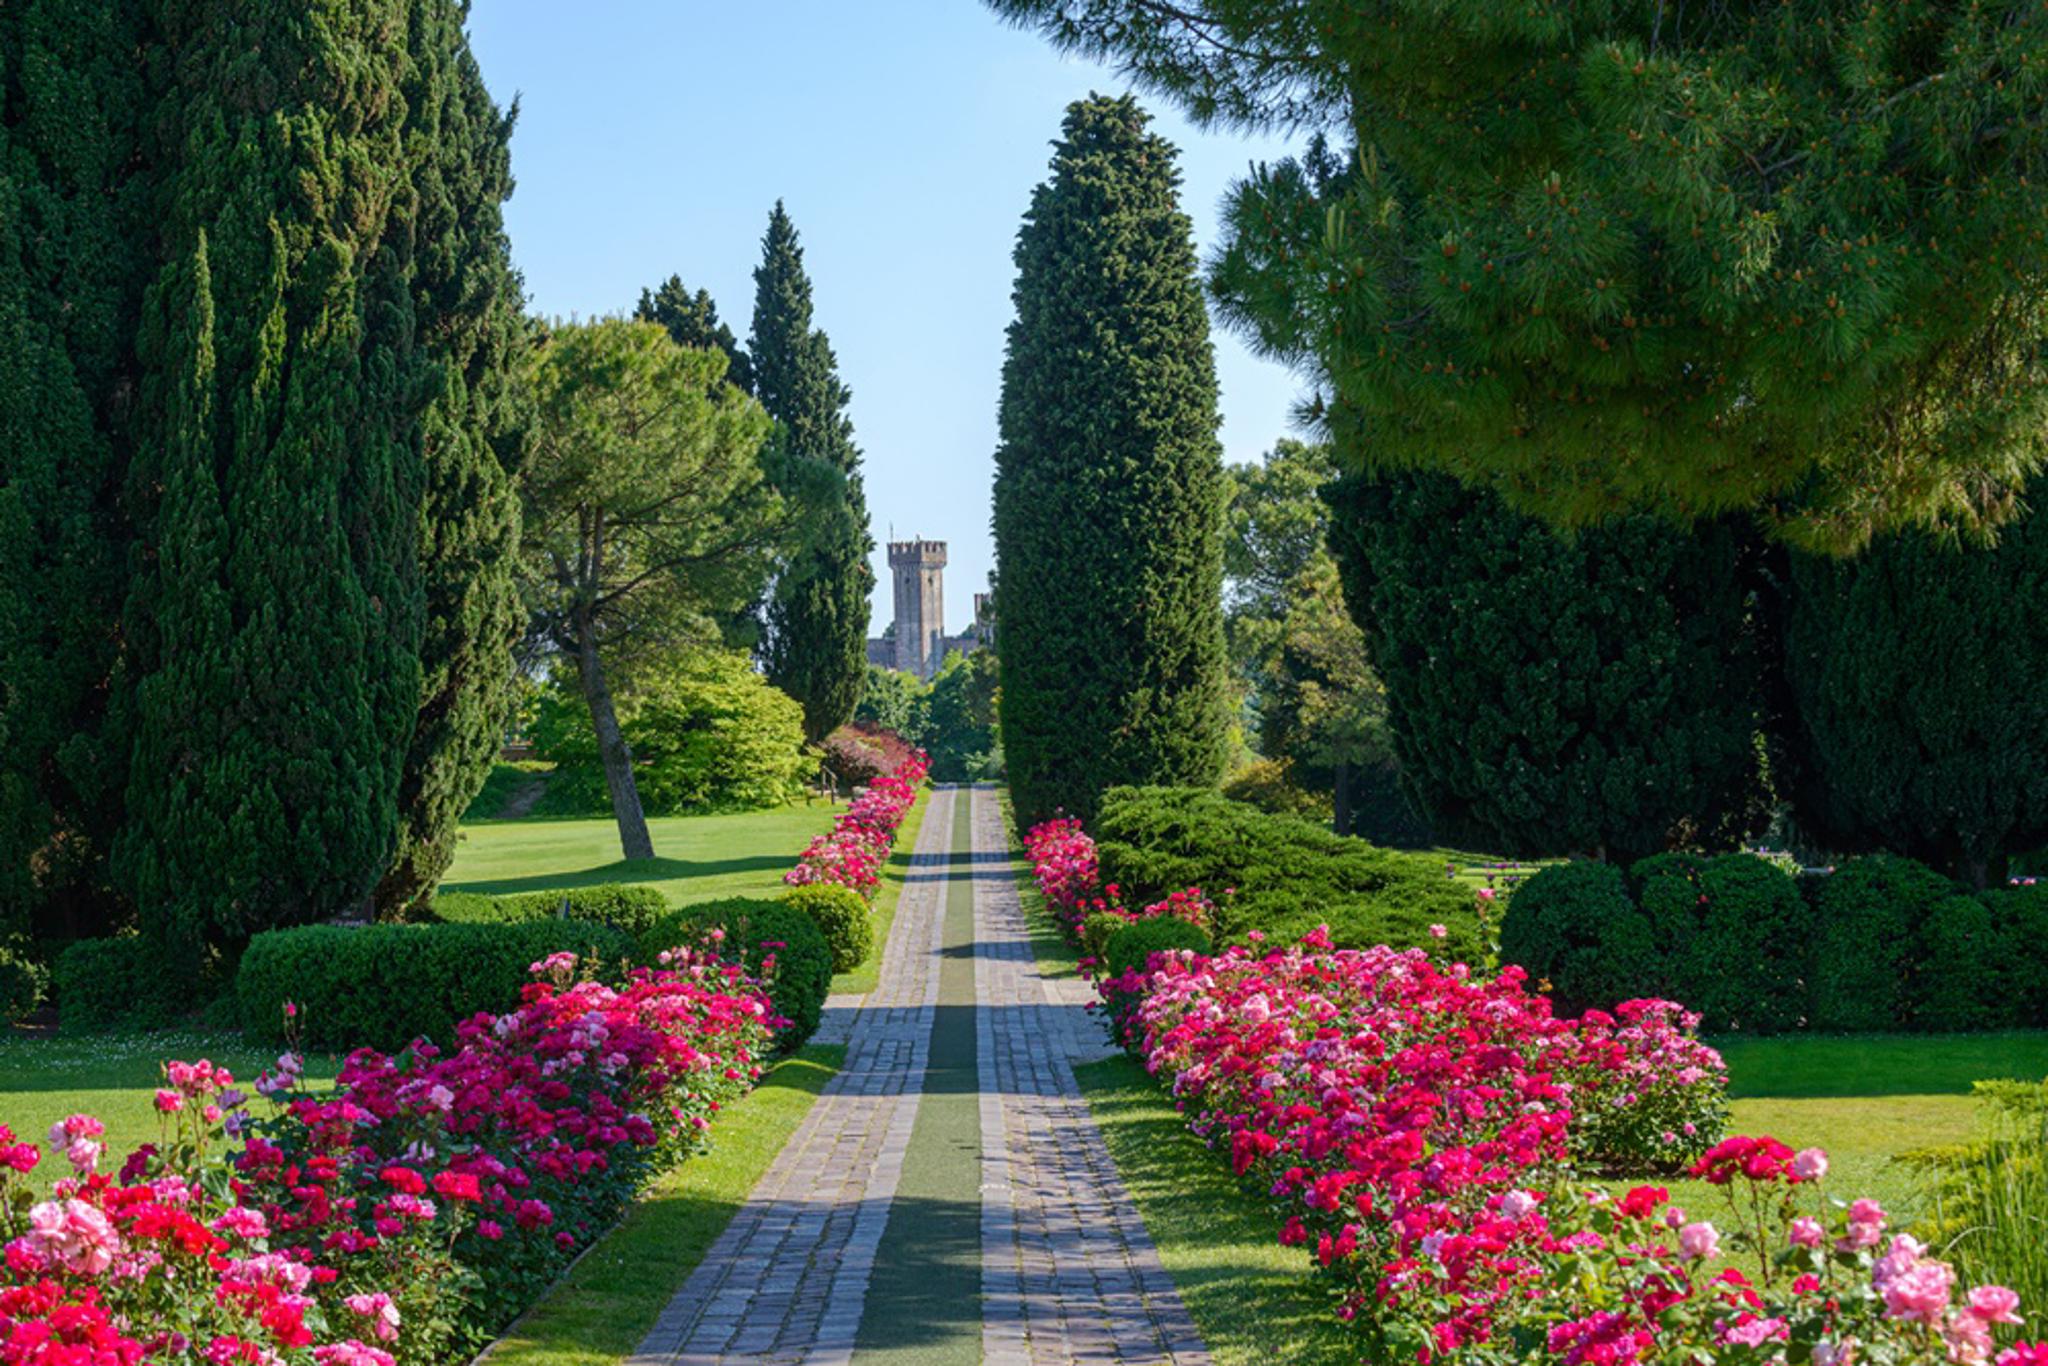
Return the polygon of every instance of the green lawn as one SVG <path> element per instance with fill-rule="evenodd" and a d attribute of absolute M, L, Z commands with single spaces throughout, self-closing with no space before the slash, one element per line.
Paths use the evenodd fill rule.
<path fill-rule="evenodd" d="M 931 788 L 921 788 L 915 803 L 899 828 L 893 853 L 885 867 L 872 909 L 873 947 L 866 961 L 848 972 L 835 974 L 830 989 L 832 993 L 865 994 L 875 989 L 878 982 L 881 961 L 931 796 Z"/>
<path fill-rule="evenodd" d="M 22 1140 L 43 1143 L 51 1123 L 74 1113 L 90 1113 L 108 1126 L 105 1142 L 110 1158 L 119 1159 L 141 1144 L 159 1139 L 159 1121 L 150 1103 L 165 1061 L 206 1058 L 230 1068 L 245 1091 L 264 1067 L 275 1063 L 276 1051 L 246 1047 L 237 1035 L 207 1037 L 191 1032 L 65 1038 L 18 1032 L 0 1041 L 0 1119 Z M 47 1154 L 30 1179 L 42 1188 L 70 1169 Z M 309 1057 L 306 1073 L 316 1079 L 331 1078 L 338 1069 L 338 1058 Z"/>
<path fill-rule="evenodd" d="M 712 1150 L 689 1160 L 656 1182 L 613 1231 L 591 1248 L 540 1302 L 527 1312 L 486 1355 L 493 1366 L 609 1366 L 634 1351 L 665 1305 L 697 1265 L 806 1115 L 826 1081 L 843 1061 L 844 1048 L 813 1045 L 783 1062 L 712 1126 Z"/>
<path fill-rule="evenodd" d="M 444 890 L 497 894 L 552 890 L 608 883 L 643 883 L 657 886 L 674 905 L 732 896 L 774 896 L 782 890 L 781 877 L 813 836 L 827 830 L 844 807 L 820 801 L 767 811 L 729 815 L 659 818 L 648 821 L 657 857 L 631 862 L 620 858 L 616 824 L 608 819 L 525 819 L 464 823 L 456 857 L 443 884 Z"/>

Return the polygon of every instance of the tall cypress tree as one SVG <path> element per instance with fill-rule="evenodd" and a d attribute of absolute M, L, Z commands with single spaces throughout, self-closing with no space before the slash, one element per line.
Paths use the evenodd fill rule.
<path fill-rule="evenodd" d="M 846 411 L 851 393 L 836 375 L 836 360 L 825 333 L 812 327 L 812 292 L 794 225 L 778 200 L 763 239 L 763 260 L 755 272 L 756 296 L 749 350 L 755 395 L 780 427 L 781 463 L 786 467 L 810 464 L 838 477 L 836 496 L 819 500 L 805 548 L 784 565 L 767 607 L 766 672 L 771 681 L 804 704 L 806 738 L 816 742 L 851 718 L 865 684 L 869 598 L 875 582 L 868 556 L 873 547 L 860 472 L 860 456 Z"/>
<path fill-rule="evenodd" d="M 513 119 L 493 102 L 461 31 L 464 9 L 452 0 L 414 0 L 408 44 L 412 61 L 405 90 L 408 136 L 425 151 L 412 171 L 412 210 L 397 229 L 419 242 L 411 284 L 420 351 L 430 364 L 429 402 L 417 429 L 423 479 L 417 552 L 424 595 L 420 696 L 400 787 L 398 848 L 375 894 L 380 911 L 393 912 L 431 888 L 452 861 L 457 824 L 489 772 L 515 699 L 512 649 L 524 624 L 517 579 L 518 501 L 511 479 L 522 457 L 525 418 L 522 373 L 525 336 L 519 279 L 512 268 L 501 208 L 512 188 L 509 145 Z"/>
<path fill-rule="evenodd" d="M 26 928 L 66 937 L 101 931 L 115 911 L 101 864 L 119 814 L 126 758 L 108 684 L 122 638 L 114 623 L 124 591 L 127 547 L 117 496 L 130 416 L 131 330 L 146 270 L 144 188 L 132 175 L 145 85 L 134 60 L 141 24 L 133 2 L 79 5 L 62 0 L 23 0 L 0 7 L 0 933 Z"/>
<path fill-rule="evenodd" d="M 1150 119 L 1132 99 L 1095 96 L 1069 106 L 1048 182 L 1036 188 L 1016 244 L 1015 320 L 1009 329 L 1000 408 L 994 511 L 1001 632 L 1001 734 L 1019 820 L 1029 823 L 1061 810 L 1088 817 L 1105 788 L 1122 783 L 1211 784 L 1221 776 L 1228 698 L 1221 610 L 1223 486 L 1213 357 L 1189 222 L 1178 206 L 1174 148 L 1146 129 Z"/>
<path fill-rule="evenodd" d="M 403 90 L 408 6 L 401 0 L 339 0 L 244 7 L 230 23 L 206 0 L 163 0 L 156 20 L 176 60 L 159 120 L 177 159 L 161 180 L 162 236 L 169 248 L 156 299 L 180 298 L 179 280 L 209 279 L 213 310 L 189 308 L 167 322 L 143 382 L 155 396 L 133 487 L 148 561 L 136 598 L 162 622 L 214 621 L 213 598 L 225 605 L 226 640 L 177 626 L 157 633 L 152 657 L 137 657 L 136 736 L 191 734 L 155 771 L 136 770 L 116 862 L 148 928 L 179 954 L 236 942 L 266 925 L 324 917 L 365 903 L 396 845 L 399 786 L 421 699 L 420 511 L 424 481 L 416 427 L 432 375 L 419 350 L 409 277 L 417 241 L 402 230 L 417 206 L 407 171 Z M 210 402 L 166 400 L 206 382 L 192 358 L 211 353 Z M 171 684 L 192 677 L 218 682 L 218 691 L 199 696 Z M 195 547 L 189 563 L 166 548 Z M 221 531 L 219 550 L 197 552 Z"/>

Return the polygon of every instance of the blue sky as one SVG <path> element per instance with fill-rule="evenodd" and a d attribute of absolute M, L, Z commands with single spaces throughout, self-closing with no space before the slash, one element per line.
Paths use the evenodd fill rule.
<path fill-rule="evenodd" d="M 737 334 L 746 334 L 760 239 L 771 202 L 783 198 L 801 234 L 820 324 L 830 335 L 848 384 L 878 550 L 874 633 L 890 619 L 889 579 L 879 542 L 916 535 L 948 541 L 947 627 L 962 630 L 993 562 L 988 509 L 1004 331 L 1011 318 L 1012 242 L 1032 187 L 1043 179 L 1065 105 L 1091 92 L 1126 88 L 1107 69 L 1057 55 L 1037 36 L 1006 27 L 975 0 L 585 0 L 475 0 L 471 39 L 488 83 L 501 101 L 520 98 L 508 227 L 533 308 L 545 314 L 587 316 L 630 309 L 641 289 L 677 272 L 691 288 L 709 288 Z M 1227 458 L 1252 461 L 1284 433 L 1299 383 L 1282 368 L 1255 358 L 1220 328 L 1216 335 Z M 1198 131 L 1150 98 L 1157 129 L 1182 149 L 1183 198 L 1206 256 L 1226 186 L 1251 163 L 1285 154 L 1280 141 Z"/>

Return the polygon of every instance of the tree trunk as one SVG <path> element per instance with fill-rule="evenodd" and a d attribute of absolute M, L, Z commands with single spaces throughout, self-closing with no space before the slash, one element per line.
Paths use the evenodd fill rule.
<path fill-rule="evenodd" d="M 634 776 L 632 754 L 620 728 L 597 651 L 594 631 L 587 616 L 579 616 L 577 627 L 579 677 L 590 710 L 606 780 L 620 834 L 624 859 L 650 859 L 655 855 Z"/>

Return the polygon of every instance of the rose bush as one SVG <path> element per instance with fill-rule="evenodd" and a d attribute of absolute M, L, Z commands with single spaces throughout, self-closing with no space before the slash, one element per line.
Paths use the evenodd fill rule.
<path fill-rule="evenodd" d="M 892 771 L 870 783 L 835 822 L 833 830 L 815 837 L 783 880 L 791 887 L 827 883 L 849 886 L 871 901 L 879 884 L 881 868 L 889 857 L 896 833 L 914 802 L 928 770 L 928 760 L 922 751 L 915 751 Z"/>
<path fill-rule="evenodd" d="M 270 1102 L 262 1116 L 229 1074 L 207 1062 L 169 1064 L 156 1100 L 163 1137 L 131 1154 L 114 1175 L 101 1170 L 100 1124 L 77 1115 L 53 1127 L 49 1143 L 73 1169 L 42 1202 L 17 1189 L 0 1199 L 7 1253 L 0 1279 L 0 1361 L 48 1366 L 128 1366 L 146 1360 L 258 1366 L 406 1366 L 466 1359 L 609 1223 L 652 1172 L 698 1147 L 713 1116 L 757 1079 L 775 1021 L 761 986 L 710 954 L 686 949 L 616 988 L 582 979 L 570 954 L 541 961 L 518 1010 L 464 1021 L 446 1053 L 422 1043 L 393 1056 L 363 1049 L 350 1056 L 331 1091 L 305 1088 L 298 1056 L 288 1051 L 253 1087 Z M 0 1176 L 32 1169 L 37 1152 L 0 1136 Z"/>

